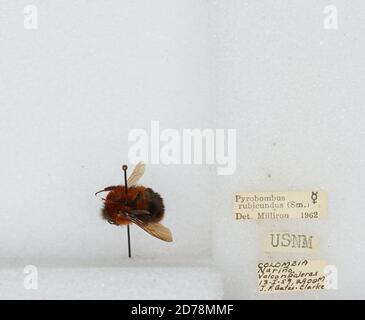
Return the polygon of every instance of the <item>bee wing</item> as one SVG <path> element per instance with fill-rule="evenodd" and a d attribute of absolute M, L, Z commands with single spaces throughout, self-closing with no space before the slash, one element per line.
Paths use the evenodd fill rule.
<path fill-rule="evenodd" d="M 127 182 L 129 187 L 137 184 L 139 180 L 143 175 L 145 170 L 145 165 L 143 162 L 139 162 L 135 167 L 132 173 L 129 177 Z"/>
<path fill-rule="evenodd" d="M 146 223 L 137 218 L 133 217 L 132 219 L 131 217 L 132 222 L 134 223 L 151 235 L 161 240 L 168 242 L 172 242 L 173 240 L 171 232 L 168 228 L 159 223 Z"/>

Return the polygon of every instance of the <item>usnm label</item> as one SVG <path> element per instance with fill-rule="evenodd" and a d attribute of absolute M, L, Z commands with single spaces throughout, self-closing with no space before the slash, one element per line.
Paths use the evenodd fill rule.
<path fill-rule="evenodd" d="M 328 199 L 326 191 L 308 191 L 304 192 L 292 191 L 288 192 L 259 192 L 237 193 L 233 193 L 233 212 L 235 220 L 276 220 L 297 219 L 314 220 L 326 217 L 328 209 Z"/>
<path fill-rule="evenodd" d="M 270 232 L 265 235 L 263 240 L 264 248 L 264 252 L 288 252 L 307 253 L 311 253 L 316 252 L 319 248 L 319 238 L 317 235 L 301 233 L 285 232 Z"/>
<path fill-rule="evenodd" d="M 283 292 L 314 291 L 312 290 L 326 290 L 326 278 L 325 271 L 326 263 L 321 260 L 292 260 L 294 261 L 274 262 L 260 262 L 257 266 L 257 272 L 258 288 L 259 292 L 265 294 Z"/>

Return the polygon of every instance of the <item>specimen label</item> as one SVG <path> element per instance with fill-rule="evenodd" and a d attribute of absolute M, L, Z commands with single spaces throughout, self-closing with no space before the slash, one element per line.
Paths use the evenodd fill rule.
<path fill-rule="evenodd" d="M 325 271 L 326 263 L 321 260 L 292 260 L 294 261 L 274 262 L 260 262 L 257 266 L 257 274 L 258 288 L 259 292 L 265 294 L 283 292 L 305 291 L 326 290 L 326 280 Z"/>
<path fill-rule="evenodd" d="M 246 220 L 280 220 L 293 219 L 314 220 L 326 217 L 328 209 L 328 199 L 326 191 L 306 191 L 302 192 L 298 191 L 289 191 L 287 192 L 257 192 L 233 193 L 233 213 L 235 220 L 245 221 Z"/>
<path fill-rule="evenodd" d="M 264 237 L 264 252 L 289 252 L 308 253 L 312 253 L 318 250 L 319 246 L 319 237 L 315 235 L 311 234 L 302 233 L 284 232 L 268 232 Z"/>

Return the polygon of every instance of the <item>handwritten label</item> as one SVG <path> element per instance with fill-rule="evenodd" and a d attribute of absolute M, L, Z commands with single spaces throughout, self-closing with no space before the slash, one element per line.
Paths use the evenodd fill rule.
<path fill-rule="evenodd" d="M 264 238 L 264 252 L 294 252 L 311 253 L 317 251 L 319 247 L 319 240 L 318 236 L 310 234 L 299 233 L 285 232 L 269 232 Z"/>
<path fill-rule="evenodd" d="M 305 291 L 320 290 L 326 290 L 326 280 L 325 271 L 326 263 L 321 260 L 293 260 L 295 261 L 273 262 L 258 263 L 257 270 L 258 288 L 259 292 L 265 294 L 283 292 Z"/>
<path fill-rule="evenodd" d="M 327 194 L 325 191 L 317 191 L 301 192 L 292 191 L 288 192 L 265 192 L 233 193 L 233 210 L 234 218 L 241 221 L 250 220 L 280 220 L 293 219 L 314 220 L 324 218 L 327 214 L 328 203 Z"/>

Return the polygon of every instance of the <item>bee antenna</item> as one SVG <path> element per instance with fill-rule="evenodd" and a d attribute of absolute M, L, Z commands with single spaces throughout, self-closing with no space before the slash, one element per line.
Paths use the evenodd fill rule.
<path fill-rule="evenodd" d="M 95 193 L 95 196 L 100 193 L 102 192 L 106 192 L 115 190 L 117 187 L 115 186 L 111 186 L 107 187 Z"/>
<path fill-rule="evenodd" d="M 96 195 L 102 192 L 104 192 L 104 190 L 101 190 L 97 192 L 96 191 L 95 196 L 98 196 Z"/>

